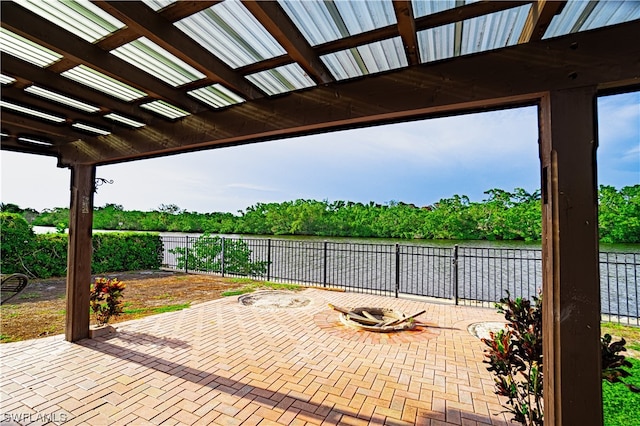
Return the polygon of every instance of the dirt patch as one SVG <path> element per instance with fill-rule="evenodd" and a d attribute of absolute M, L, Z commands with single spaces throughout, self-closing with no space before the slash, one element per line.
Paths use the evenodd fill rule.
<path fill-rule="evenodd" d="M 241 287 L 254 281 L 242 278 L 238 279 L 206 275 L 196 275 L 159 271 L 141 271 L 98 275 L 102 277 L 117 278 L 127 284 L 124 293 L 125 313 L 110 322 L 115 323 L 173 310 L 181 309 L 195 304 L 220 298 L 223 292 Z M 0 307 L 0 334 L 2 342 L 22 340 L 64 333 L 64 325 L 66 310 L 66 278 L 55 278 L 44 280 L 34 280 L 18 295 Z"/>

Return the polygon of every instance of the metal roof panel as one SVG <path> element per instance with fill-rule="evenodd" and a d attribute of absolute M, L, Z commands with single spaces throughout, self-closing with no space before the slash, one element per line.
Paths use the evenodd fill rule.
<path fill-rule="evenodd" d="M 144 37 L 138 39 L 112 50 L 111 53 L 150 74 L 175 87 L 205 78 L 205 74 L 186 63 L 152 41 Z"/>
<path fill-rule="evenodd" d="M 279 0 L 280 4 L 305 37 L 309 43 L 313 46 L 394 24 L 396 20 L 392 2 L 388 0 L 358 1 L 323 1 L 315 0 L 307 1 Z"/>
<path fill-rule="evenodd" d="M 21 0 L 19 4 L 55 24 L 92 43 L 99 40 L 121 28 L 125 27 L 125 24 L 93 4 L 87 0 L 68 0 L 64 1 L 36 0 Z"/>
<path fill-rule="evenodd" d="M 181 20 L 174 24 L 201 45 L 233 68 L 236 68 L 286 54 L 286 52 L 275 39 L 238 0 L 227 0 Z"/>

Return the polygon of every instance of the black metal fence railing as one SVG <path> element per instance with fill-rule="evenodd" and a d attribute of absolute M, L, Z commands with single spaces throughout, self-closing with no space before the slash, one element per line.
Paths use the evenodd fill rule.
<path fill-rule="evenodd" d="M 452 300 L 457 304 L 491 306 L 505 296 L 507 291 L 513 296 L 531 298 L 542 289 L 542 253 L 540 249 L 454 247 L 448 248 L 413 245 L 346 243 L 258 238 L 212 237 L 204 238 L 164 236 L 164 267 L 169 269 L 214 274 L 248 276 L 269 281 L 302 283 L 309 286 L 335 287 L 357 292 L 395 296 L 405 294 Z M 601 308 L 603 319 L 640 326 L 640 253 L 600 252 Z"/>

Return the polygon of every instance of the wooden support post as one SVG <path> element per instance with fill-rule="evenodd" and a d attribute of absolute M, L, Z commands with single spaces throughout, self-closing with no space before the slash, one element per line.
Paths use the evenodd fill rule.
<path fill-rule="evenodd" d="M 600 296 L 598 244 L 596 159 L 597 139 L 596 92 L 594 87 L 549 92 L 541 98 L 539 110 L 540 140 L 540 155 L 542 170 L 543 260 L 543 333 L 545 425 L 602 425 L 601 360 L 599 341 L 600 333 Z"/>
<path fill-rule="evenodd" d="M 67 341 L 73 342 L 89 337 L 89 295 L 91 280 L 92 243 L 92 224 L 95 177 L 95 166 L 89 165 L 73 165 L 71 171 L 71 193 L 68 254 L 67 289 L 67 302 L 65 336 Z"/>

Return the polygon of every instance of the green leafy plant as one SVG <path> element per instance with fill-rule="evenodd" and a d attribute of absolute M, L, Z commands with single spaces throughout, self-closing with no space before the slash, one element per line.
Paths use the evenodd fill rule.
<path fill-rule="evenodd" d="M 117 279 L 97 278 L 91 286 L 90 295 L 90 308 L 98 325 L 102 325 L 107 324 L 112 316 L 117 316 L 123 313 L 122 293 L 126 286 L 125 284 Z"/>
<path fill-rule="evenodd" d="M 168 251 L 175 254 L 178 268 L 192 271 L 211 272 L 222 272 L 230 274 L 260 276 L 266 274 L 268 261 L 259 261 L 250 259 L 252 252 L 247 243 L 243 239 L 234 240 L 203 234 L 189 247 L 177 247 Z"/>
<path fill-rule="evenodd" d="M 612 336 L 606 333 L 601 339 L 602 374 L 602 379 L 612 383 L 622 383 L 633 392 L 640 392 L 640 388 L 630 384 L 625 383 L 622 379 L 630 376 L 632 374 L 624 368 L 633 368 L 632 363 L 625 359 L 625 356 L 619 353 L 625 351 L 626 340 L 622 338 L 618 341 L 612 341 Z"/>
<path fill-rule="evenodd" d="M 496 394 L 507 397 L 507 411 L 514 415 L 512 419 L 528 426 L 543 425 L 542 320 L 542 296 L 533 298 L 533 302 L 523 298 L 511 299 L 508 292 L 506 297 L 501 299 L 500 304 L 496 305 L 498 312 L 503 313 L 507 322 L 507 328 L 496 333 L 490 333 L 490 339 L 481 339 L 489 348 L 484 352 L 487 358 L 484 362 L 489 364 L 488 370 L 495 374 L 495 390 Z"/>
<path fill-rule="evenodd" d="M 533 303 L 525 298 L 511 298 L 507 291 L 507 297 L 501 299 L 496 305 L 498 312 L 504 314 L 507 323 L 506 328 L 495 333 L 490 333 L 490 338 L 481 340 L 489 347 L 485 351 L 485 363 L 489 364 L 488 370 L 495 374 L 495 393 L 508 398 L 505 409 L 513 415 L 513 420 L 529 426 L 543 426 L 543 364 L 542 341 L 542 295 L 533 298 Z M 602 380 L 612 383 L 622 383 L 633 392 L 640 392 L 640 387 L 626 383 L 621 379 L 629 377 L 631 373 L 625 369 L 634 366 L 619 353 L 626 351 L 624 338 L 613 343 L 611 335 L 605 334 L 601 339 Z"/>

